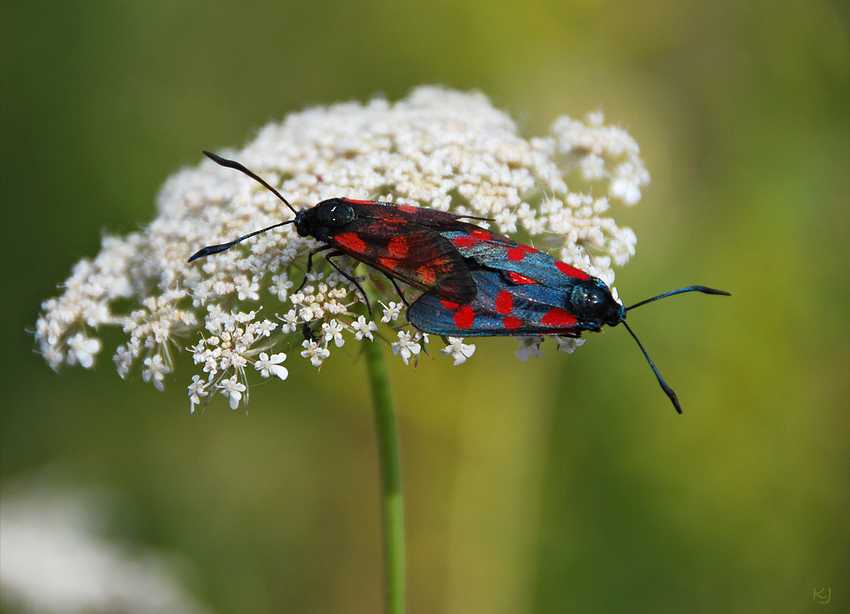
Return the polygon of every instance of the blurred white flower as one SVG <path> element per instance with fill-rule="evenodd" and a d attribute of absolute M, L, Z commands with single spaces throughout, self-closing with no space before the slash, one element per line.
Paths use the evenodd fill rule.
<path fill-rule="evenodd" d="M 324 342 L 327 343 L 333 341 L 336 347 L 342 347 L 345 342 L 342 336 L 342 332 L 344 331 L 344 327 L 340 324 L 338 320 L 334 319 L 329 322 L 322 325 L 322 333 Z"/>
<path fill-rule="evenodd" d="M 528 361 L 530 357 L 538 357 L 544 354 L 543 350 L 540 349 L 540 345 L 543 341 L 543 336 L 527 336 L 525 337 L 516 337 L 517 341 L 520 341 L 521 346 L 515 353 L 518 358 L 523 361 Z"/>
<path fill-rule="evenodd" d="M 580 338 L 566 337 L 558 336 L 556 338 L 558 345 L 558 350 L 571 354 L 575 351 L 575 349 L 585 343 L 586 339 Z"/>
<path fill-rule="evenodd" d="M 188 388 L 188 394 L 190 398 L 190 413 L 193 413 L 196 405 L 200 404 L 200 397 L 209 395 L 205 389 L 207 385 L 201 379 L 198 374 L 192 376 L 192 382 Z"/>
<path fill-rule="evenodd" d="M 88 338 L 82 333 L 78 333 L 68 340 L 68 348 L 67 361 L 70 366 L 78 362 L 83 368 L 91 368 L 94 363 L 94 356 L 101 350 L 101 343 L 99 339 L 92 338 Z"/>
<path fill-rule="evenodd" d="M 145 367 L 142 372 L 142 377 L 145 382 L 153 381 L 154 385 L 158 390 L 163 391 L 164 389 L 163 379 L 165 374 L 170 373 L 171 369 L 164 364 L 160 355 L 155 355 L 152 357 L 147 358 L 143 361 Z"/>
<path fill-rule="evenodd" d="M 165 612 L 180 614 L 202 614 L 206 611 L 180 583 L 180 567 L 185 568 L 188 562 L 175 566 L 174 554 L 163 555 L 109 539 L 100 534 L 104 517 L 110 514 L 104 506 L 105 497 L 89 493 L 51 488 L 40 483 L 32 492 L 4 493 L 0 507 L 0 594 L 4 611 L 70 614 L 107 614 L 118 612 L 129 614 L 155 614 Z"/>

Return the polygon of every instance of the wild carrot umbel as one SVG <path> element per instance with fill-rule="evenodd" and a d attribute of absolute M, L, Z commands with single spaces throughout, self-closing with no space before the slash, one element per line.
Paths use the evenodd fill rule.
<path fill-rule="evenodd" d="M 104 346 L 97 335 L 103 326 L 121 326 L 126 337 L 112 356 L 121 377 L 137 372 L 160 390 L 172 376 L 174 350 L 190 352 L 198 369 L 187 386 L 191 410 L 218 391 L 234 409 L 245 402 L 251 378 L 288 378 L 287 356 L 295 352 L 318 369 L 336 348 L 353 341 L 386 339 L 404 363 L 416 361 L 428 336 L 404 326 L 404 305 L 385 277 L 347 257 L 336 261 L 336 269 L 316 258 L 312 270 L 307 269 L 307 254 L 320 245 L 314 238 L 299 236 L 292 225 L 278 227 L 227 250 L 187 264 L 188 257 L 203 246 L 223 242 L 292 218 L 292 214 L 272 193 L 245 176 L 205 159 L 198 167 L 182 170 L 167 181 L 158 198 L 158 216 L 143 230 L 123 237 L 105 236 L 100 254 L 76 263 L 59 296 L 45 301 L 36 328 L 37 347 L 54 370 L 78 363 L 89 369 Z M 591 113 L 585 122 L 560 117 L 547 137 L 522 139 L 508 116 L 492 107 L 484 96 L 424 86 L 394 105 L 379 98 L 366 104 L 352 103 L 309 109 L 262 129 L 256 139 L 239 152 L 226 152 L 277 189 L 298 211 L 334 197 L 414 205 L 491 220 L 475 222 L 502 234 L 521 233 L 531 242 L 554 248 L 553 255 L 612 285 L 615 266 L 623 266 L 634 253 L 636 238 L 631 229 L 619 227 L 609 214 L 613 203 L 635 205 L 649 179 L 634 141 L 620 128 L 603 125 L 602 113 Z M 458 365 L 472 357 L 476 347 L 453 337 L 441 353 Z M 372 312 L 365 310 L 360 293 L 362 276 L 373 277 L 376 294 Z M 539 355 L 540 338 L 521 339 L 520 358 Z M 565 339 L 557 346 L 571 352 L 579 343 Z"/>

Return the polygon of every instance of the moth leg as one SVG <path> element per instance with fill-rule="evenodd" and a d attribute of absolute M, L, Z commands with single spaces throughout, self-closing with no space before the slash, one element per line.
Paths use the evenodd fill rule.
<path fill-rule="evenodd" d="M 342 270 L 337 263 L 332 260 L 332 258 L 346 255 L 338 251 L 334 251 L 325 255 L 325 258 L 338 273 L 354 284 L 362 296 L 368 311 L 370 318 L 372 317 L 371 304 L 365 291 L 357 279 Z"/>
<path fill-rule="evenodd" d="M 397 293 L 401 299 L 404 304 L 406 308 L 411 307 L 395 279 L 388 276 L 394 287 Z"/>
<path fill-rule="evenodd" d="M 307 268 L 306 266 L 305 276 L 301 283 L 296 290 L 298 293 L 306 284 L 307 280 L 307 276 L 313 269 L 313 265 L 312 260 L 314 255 L 326 251 L 333 249 L 333 245 L 326 245 L 317 248 L 314 250 L 308 253 Z"/>

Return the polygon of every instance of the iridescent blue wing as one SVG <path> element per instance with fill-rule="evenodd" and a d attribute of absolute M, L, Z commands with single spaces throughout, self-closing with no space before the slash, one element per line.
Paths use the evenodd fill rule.
<path fill-rule="evenodd" d="M 577 336 L 589 327 L 562 308 L 569 303 L 568 292 L 533 282 L 514 283 L 509 272 L 484 269 L 473 269 L 472 274 L 478 289 L 478 294 L 472 301 L 460 304 L 442 299 L 435 293 L 427 292 L 418 298 L 407 310 L 407 319 L 418 329 L 432 334 L 461 337 L 486 336 L 517 336 L 553 334 L 567 336 Z"/>
<path fill-rule="evenodd" d="M 588 274 L 532 247 L 517 243 L 507 237 L 466 224 L 461 227 L 457 225 L 450 225 L 444 230 L 439 230 L 440 234 L 451 242 L 462 256 L 472 260 L 479 266 L 506 272 L 517 284 L 534 282 L 555 289 L 564 290 L 573 286 L 577 280 L 586 280 L 590 278 Z"/>

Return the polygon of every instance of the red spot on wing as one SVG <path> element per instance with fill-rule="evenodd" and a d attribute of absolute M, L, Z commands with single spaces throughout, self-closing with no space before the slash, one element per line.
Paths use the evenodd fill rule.
<path fill-rule="evenodd" d="M 555 260 L 555 265 L 561 272 L 568 276 L 584 280 L 591 278 L 588 274 L 559 260 Z"/>
<path fill-rule="evenodd" d="M 485 241 L 489 241 L 491 238 L 491 234 L 483 229 L 476 229 L 472 231 L 471 230 L 470 235 L 476 239 Z"/>
<path fill-rule="evenodd" d="M 502 323 L 505 328 L 511 330 L 516 329 L 522 326 L 523 322 L 519 318 L 512 316 L 508 316 L 502 319 Z"/>
<path fill-rule="evenodd" d="M 398 208 L 401 211 L 408 213 L 414 213 L 418 211 L 419 207 L 418 207 L 411 205 L 399 205 Z"/>
<path fill-rule="evenodd" d="M 359 200 L 349 199 L 345 198 L 347 199 L 341 199 L 347 202 L 355 204 L 372 205 L 377 204 L 377 201 Z"/>
<path fill-rule="evenodd" d="M 385 269 L 388 271 L 394 271 L 398 266 L 398 261 L 392 258 L 381 257 L 376 259 L 375 262 L 376 267 Z"/>
<path fill-rule="evenodd" d="M 495 308 L 498 313 L 504 315 L 510 314 L 513 310 L 513 298 L 511 294 L 504 290 L 501 290 L 495 300 Z"/>
<path fill-rule="evenodd" d="M 404 237 L 397 236 L 391 239 L 388 244 L 388 251 L 393 258 L 402 259 L 406 257 L 409 251 L 410 247 L 407 241 Z"/>
<path fill-rule="evenodd" d="M 576 317 L 569 313 L 559 308 L 553 308 L 543 316 L 540 323 L 544 326 L 562 328 L 567 328 L 575 326 L 578 322 Z"/>
<path fill-rule="evenodd" d="M 523 250 L 529 253 L 536 253 L 539 251 L 538 250 L 530 246 L 529 246 L 521 244 L 518 246 Z"/>
<path fill-rule="evenodd" d="M 472 237 L 466 236 L 458 236 L 452 239 L 453 244 L 458 247 L 467 247 L 476 243 L 478 240 Z"/>
<path fill-rule="evenodd" d="M 448 310 L 453 311 L 457 310 L 459 306 L 459 304 L 457 303 L 445 300 L 441 300 L 440 303 L 441 301 L 442 306 Z"/>
<path fill-rule="evenodd" d="M 335 246 L 354 253 L 364 253 L 367 249 L 364 241 L 353 232 L 337 234 L 334 238 L 334 244 Z"/>
<path fill-rule="evenodd" d="M 521 260 L 525 258 L 526 253 L 523 249 L 519 248 L 512 248 L 507 251 L 507 256 L 508 260 L 516 262 Z"/>
<path fill-rule="evenodd" d="M 507 275 L 511 282 L 517 285 L 525 285 L 537 283 L 536 281 L 522 275 L 518 273 L 512 271 L 508 271 Z"/>
<path fill-rule="evenodd" d="M 469 328 L 473 326 L 475 314 L 471 306 L 467 304 L 460 307 L 453 317 L 454 324 L 459 328 Z"/>
<path fill-rule="evenodd" d="M 424 284 L 428 285 L 435 284 L 437 277 L 436 270 L 430 266 L 422 266 L 416 271 L 419 278 Z"/>

